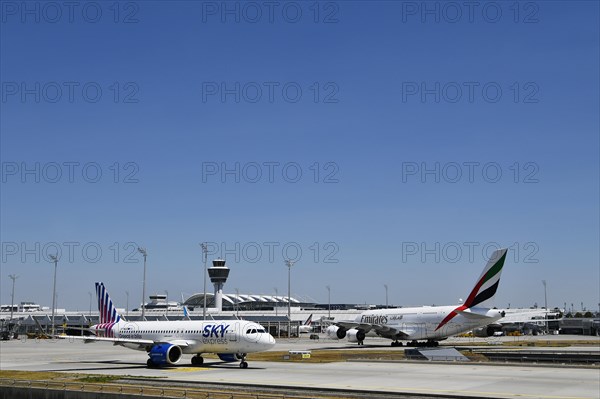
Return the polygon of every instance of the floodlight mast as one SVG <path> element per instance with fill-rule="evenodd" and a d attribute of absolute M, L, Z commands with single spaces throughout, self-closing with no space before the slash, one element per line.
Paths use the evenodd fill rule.
<path fill-rule="evenodd" d="M 545 319 L 546 333 L 548 333 L 549 327 L 548 318 L 548 314 L 547 295 L 547 284 L 546 280 L 542 280 L 542 283 L 544 287 L 545 308 Z"/>
<path fill-rule="evenodd" d="M 58 256 L 56 255 L 49 255 L 49 256 L 51 260 L 54 264 L 54 272 L 53 287 L 52 308 L 51 335 L 54 339 L 55 329 L 55 317 L 56 295 L 56 282 L 57 268 Z"/>
<path fill-rule="evenodd" d="M 145 299 L 146 277 L 146 266 L 147 252 L 145 248 L 138 247 L 138 251 L 142 254 L 144 259 L 143 275 L 142 300 L 142 312 L 141 317 L 142 321 L 145 320 Z"/>
<path fill-rule="evenodd" d="M 285 259 L 285 263 L 288 268 L 288 319 L 291 320 L 291 267 L 297 262 L 288 259 L 286 261 Z"/>
<path fill-rule="evenodd" d="M 384 285 L 386 296 L 385 295 L 386 301 L 386 308 L 388 308 L 388 286 L 389 285 L 385 284 Z"/>
<path fill-rule="evenodd" d="M 206 286 L 207 282 L 206 278 L 207 274 L 207 257 L 208 251 L 206 243 L 201 243 L 200 245 L 202 249 L 204 257 L 204 280 L 203 307 L 203 320 L 206 320 L 206 309 L 207 305 L 206 296 Z"/>
<path fill-rule="evenodd" d="M 326 287 L 326 288 L 328 292 L 328 319 L 331 319 L 331 288 L 328 284 Z"/>
<path fill-rule="evenodd" d="M 11 302 L 11 310 L 10 319 L 12 322 L 13 316 L 14 301 L 15 281 L 16 279 L 20 277 L 19 276 L 14 274 L 9 275 L 9 277 L 12 281 L 12 285 Z"/>

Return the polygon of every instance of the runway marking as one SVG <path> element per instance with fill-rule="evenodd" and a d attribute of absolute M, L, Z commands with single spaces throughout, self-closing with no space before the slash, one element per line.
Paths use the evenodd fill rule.
<path fill-rule="evenodd" d="M 179 367 L 178 368 L 168 369 L 164 369 L 166 370 L 174 372 L 189 372 L 200 371 L 211 370 L 211 368 L 205 367 L 187 367 L 183 368 Z"/>

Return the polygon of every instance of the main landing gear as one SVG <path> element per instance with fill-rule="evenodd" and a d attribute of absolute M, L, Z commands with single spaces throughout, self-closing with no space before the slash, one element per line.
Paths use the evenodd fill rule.
<path fill-rule="evenodd" d="M 200 355 L 196 355 L 191 358 L 191 364 L 195 366 L 199 366 L 203 364 L 203 357 Z"/>
<path fill-rule="evenodd" d="M 439 341 L 427 340 L 429 341 L 423 342 L 419 342 L 415 340 L 408 342 L 406 344 L 407 347 L 438 347 L 439 345 Z M 391 346 L 394 347 L 402 347 L 403 343 L 399 341 L 396 340 L 391 342 Z"/>
<path fill-rule="evenodd" d="M 409 347 L 438 347 L 439 345 L 439 341 L 437 341 L 429 340 L 425 342 L 421 342 L 414 340 L 412 341 L 407 343 L 406 346 Z M 392 342 L 392 346 L 402 346 L 401 342 L 395 341 L 397 342 Z"/>
<path fill-rule="evenodd" d="M 243 369 L 244 369 L 248 368 L 248 364 L 245 360 L 245 359 L 247 355 L 246 353 L 242 353 L 237 355 L 237 356 L 241 361 L 239 367 Z"/>

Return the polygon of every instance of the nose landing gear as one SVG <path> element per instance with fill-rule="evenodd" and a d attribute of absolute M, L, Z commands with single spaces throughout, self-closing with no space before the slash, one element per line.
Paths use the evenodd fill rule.
<path fill-rule="evenodd" d="M 246 353 L 242 353 L 237 355 L 237 356 L 241 361 L 239 367 L 243 369 L 244 369 L 248 368 L 248 364 L 245 360 L 245 359 L 247 355 Z"/>

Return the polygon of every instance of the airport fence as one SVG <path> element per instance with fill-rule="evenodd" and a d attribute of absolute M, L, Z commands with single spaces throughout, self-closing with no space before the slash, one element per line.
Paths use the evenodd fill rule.
<path fill-rule="evenodd" d="M 62 381 L 40 380 L 25 380 L 0 378 L 1 399 L 100 399 L 123 399 L 144 397 L 149 399 L 158 398 L 220 399 L 272 399 L 305 398 L 302 396 L 279 394 L 268 394 L 227 390 L 169 387 L 108 383 L 97 383 Z"/>

